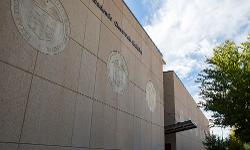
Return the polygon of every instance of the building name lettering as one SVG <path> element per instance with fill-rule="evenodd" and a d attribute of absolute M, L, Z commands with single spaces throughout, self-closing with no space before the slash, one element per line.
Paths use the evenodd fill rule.
<path fill-rule="evenodd" d="M 113 22 L 114 25 L 121 33 L 135 48 L 140 54 L 142 54 L 142 50 L 141 49 L 135 41 L 124 31 L 117 21 L 113 20 L 112 15 L 103 8 L 103 4 L 102 6 L 97 0 L 92 0 L 94 3 L 101 11 L 111 22 Z"/>

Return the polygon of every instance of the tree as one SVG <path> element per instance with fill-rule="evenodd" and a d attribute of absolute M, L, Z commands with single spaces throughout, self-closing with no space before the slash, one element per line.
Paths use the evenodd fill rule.
<path fill-rule="evenodd" d="M 250 142 L 250 35 L 245 42 L 241 43 L 238 47 L 234 42 L 230 41 L 226 41 L 218 47 L 214 48 L 214 52 L 212 57 L 207 59 L 206 62 L 207 66 L 199 75 L 197 82 L 200 83 L 200 94 L 205 101 L 200 103 L 206 111 L 213 111 L 213 121 L 214 125 L 226 126 L 235 127 L 235 135 L 240 138 L 244 142 Z"/>
<path fill-rule="evenodd" d="M 229 143 L 228 139 L 225 139 L 221 138 L 221 139 L 215 135 L 213 134 L 206 134 L 205 137 L 205 141 L 204 139 L 203 144 L 206 150 L 227 150 L 229 145 Z"/>
<path fill-rule="evenodd" d="M 245 150 L 250 150 L 250 144 L 246 144 L 245 142 L 244 146 Z"/>
<path fill-rule="evenodd" d="M 241 140 L 236 137 L 235 136 L 234 130 L 231 129 L 229 137 L 230 142 L 229 146 L 229 150 L 245 150 L 244 145 L 241 141 L 239 141 Z"/>
<path fill-rule="evenodd" d="M 229 139 L 225 138 L 225 139 L 219 137 L 213 134 L 206 134 L 205 137 L 205 141 L 204 139 L 203 144 L 206 150 L 249 150 L 249 145 L 245 144 L 236 137 L 235 136 L 234 130 L 231 129 L 229 137 Z"/>

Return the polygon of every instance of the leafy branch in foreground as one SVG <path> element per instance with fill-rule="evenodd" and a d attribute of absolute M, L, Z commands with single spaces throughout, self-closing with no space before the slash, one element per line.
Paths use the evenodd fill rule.
<path fill-rule="evenodd" d="M 222 44 L 214 49 L 214 53 L 212 57 L 206 60 L 207 66 L 199 75 L 197 82 L 200 83 L 200 94 L 205 101 L 201 103 L 203 108 L 207 111 L 212 111 L 214 120 L 213 121 L 214 125 L 235 127 L 235 135 L 245 142 L 250 142 L 250 35 L 245 43 L 241 43 L 239 47 L 233 41 L 226 41 Z"/>
<path fill-rule="evenodd" d="M 229 146 L 229 140 L 227 139 L 220 138 L 213 134 L 206 134 L 205 137 L 205 141 L 204 139 L 203 144 L 206 150 L 227 150 Z"/>

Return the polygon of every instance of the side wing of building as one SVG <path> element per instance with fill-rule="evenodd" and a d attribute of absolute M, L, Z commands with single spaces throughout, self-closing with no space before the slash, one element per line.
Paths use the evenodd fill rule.
<path fill-rule="evenodd" d="M 191 95 L 188 92 L 176 74 L 172 71 L 167 71 L 169 72 L 164 72 L 164 102 L 165 110 L 164 114 L 165 120 L 165 126 L 185 121 L 190 120 L 195 124 L 196 124 L 197 128 L 192 129 L 184 131 L 165 135 L 165 141 L 167 146 L 166 147 L 171 145 L 171 150 L 200 150 L 204 149 L 202 142 L 205 136 L 205 132 L 210 132 L 208 127 L 209 123 L 207 119 L 198 107 Z"/>

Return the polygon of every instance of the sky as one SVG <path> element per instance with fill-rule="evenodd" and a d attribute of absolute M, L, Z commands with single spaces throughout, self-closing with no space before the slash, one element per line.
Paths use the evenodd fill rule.
<path fill-rule="evenodd" d="M 250 0 L 173 0 L 124 0 L 149 35 L 160 50 L 166 63 L 164 67 L 164 71 L 170 70 L 174 70 L 182 81 L 196 102 L 202 100 L 199 95 L 199 86 L 195 81 L 199 72 L 205 67 L 205 60 L 213 55 L 213 48 L 217 46 L 226 40 L 232 40 L 239 44 L 240 43 L 246 40 L 247 35 L 250 33 Z M 212 128 L 214 134 L 225 137 L 229 135 L 229 129 Z M 211 112 L 204 112 L 207 118 L 211 119 Z"/>

